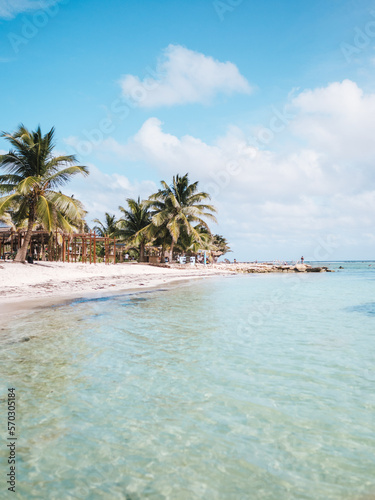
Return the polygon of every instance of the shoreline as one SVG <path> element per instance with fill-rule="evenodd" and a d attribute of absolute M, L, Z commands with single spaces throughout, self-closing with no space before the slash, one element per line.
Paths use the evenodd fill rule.
<path fill-rule="evenodd" d="M 268 273 L 323 272 L 330 271 L 326 268 L 313 268 L 308 265 L 299 264 L 295 265 L 286 265 L 263 263 L 212 264 L 208 266 L 168 265 L 162 265 L 132 262 L 113 265 L 52 262 L 36 262 L 32 264 L 15 263 L 11 261 L 0 261 L 0 321 L 2 325 L 21 313 L 43 307 L 48 307 L 55 304 L 62 304 L 80 298 L 110 295 L 154 289 L 181 281 L 228 275 Z"/>
<path fill-rule="evenodd" d="M 79 298 L 90 298 L 108 296 L 124 293 L 138 292 L 155 289 L 181 281 L 185 281 L 223 275 L 234 274 L 225 270 L 188 268 L 178 269 L 152 266 L 148 264 L 131 263 L 111 265 L 100 264 L 90 265 L 84 264 L 45 262 L 39 262 L 32 264 L 20 264 L 12 262 L 0 262 L 0 320 L 2 327 L 17 316 L 25 312 L 58 304 L 63 304 Z"/>

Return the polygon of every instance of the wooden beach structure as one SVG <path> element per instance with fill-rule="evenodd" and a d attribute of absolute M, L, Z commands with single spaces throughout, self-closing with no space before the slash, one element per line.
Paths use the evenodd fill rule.
<path fill-rule="evenodd" d="M 39 230 L 35 230 L 32 234 L 28 253 L 33 259 L 45 261 L 75 262 L 90 263 L 102 262 L 115 264 L 116 260 L 122 263 L 125 244 L 116 242 L 116 238 L 107 237 L 99 237 L 95 232 L 83 233 L 62 233 L 56 230 L 50 233 L 46 231 Z M 0 227 L 0 259 L 10 259 L 14 257 L 18 250 L 22 245 L 26 234 L 26 230 L 20 230 L 16 231 L 8 227 Z M 98 256 L 97 248 L 101 250 L 101 256 Z"/>
<path fill-rule="evenodd" d="M 49 233 L 44 230 L 33 230 L 27 256 L 36 261 L 48 261 L 74 263 L 95 264 L 101 262 L 108 264 L 122 263 L 131 247 L 125 243 L 113 237 L 105 236 L 99 236 L 93 231 L 82 233 L 64 233 L 58 230 Z M 0 260 L 12 260 L 23 243 L 26 233 L 25 229 L 17 230 L 8 226 L 0 227 Z M 162 247 L 158 247 L 151 245 L 146 245 L 144 259 L 144 263 L 157 264 L 164 263 Z M 190 260 L 190 256 L 194 256 L 199 260 L 198 256 L 204 251 L 199 249 L 198 253 L 188 252 L 183 254 Z"/>

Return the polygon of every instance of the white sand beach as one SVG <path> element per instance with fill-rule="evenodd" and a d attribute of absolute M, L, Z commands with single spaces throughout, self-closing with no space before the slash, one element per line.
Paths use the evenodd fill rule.
<path fill-rule="evenodd" d="M 21 264 L 8 261 L 0 261 L 0 315 L 22 310 L 42 304 L 52 303 L 73 298 L 96 294 L 116 293 L 123 291 L 156 287 L 180 280 L 207 277 L 220 274 L 229 274 L 229 269 L 196 267 L 168 268 L 136 263 L 117 264 L 115 265 L 50 262 L 39 262 L 32 264 Z"/>
<path fill-rule="evenodd" d="M 207 266 L 200 265 L 191 267 L 186 265 L 171 267 L 162 267 L 134 262 L 113 265 L 52 262 L 37 262 L 33 264 L 23 264 L 10 261 L 0 261 L 0 317 L 3 322 L 5 316 L 20 311 L 42 305 L 44 306 L 67 300 L 86 296 L 111 294 L 125 291 L 158 287 L 181 280 L 203 278 L 241 273 L 288 272 L 303 272 L 311 270 L 311 266 L 282 266 L 263 263 L 233 264 L 219 264 Z M 323 271 L 327 268 L 316 268 Z"/>

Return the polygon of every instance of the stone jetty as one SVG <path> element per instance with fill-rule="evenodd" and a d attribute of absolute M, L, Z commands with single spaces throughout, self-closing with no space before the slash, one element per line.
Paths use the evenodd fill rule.
<path fill-rule="evenodd" d="M 210 265 L 211 267 L 225 271 L 231 271 L 235 273 L 269 273 L 274 272 L 285 273 L 326 272 L 335 272 L 324 266 L 313 266 L 306 264 L 285 264 L 263 263 L 219 263 Z"/>
<path fill-rule="evenodd" d="M 268 263 L 231 263 L 219 262 L 221 263 L 209 264 L 205 267 L 201 264 L 196 264 L 192 265 L 188 264 L 167 263 L 163 264 L 148 264 L 152 266 L 179 269 L 197 269 L 209 271 L 209 270 L 218 272 L 238 274 L 257 273 L 272 273 L 276 272 L 283 273 L 303 273 L 312 272 L 316 273 L 325 272 L 335 272 L 324 266 L 310 266 L 312 265 L 298 263 L 294 264 Z"/>

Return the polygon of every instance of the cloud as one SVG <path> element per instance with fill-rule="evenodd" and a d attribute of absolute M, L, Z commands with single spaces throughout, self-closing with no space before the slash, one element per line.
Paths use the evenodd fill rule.
<path fill-rule="evenodd" d="M 375 145 L 372 139 L 375 111 L 375 94 L 364 92 L 356 83 L 347 80 L 332 83 L 322 88 L 303 91 L 291 98 L 289 103 L 294 109 L 293 117 L 282 133 L 286 140 L 279 149 L 280 140 L 268 143 L 267 149 L 255 147 L 245 131 L 238 127 L 230 126 L 226 134 L 208 143 L 191 135 L 176 136 L 156 117 L 149 118 L 125 144 L 110 138 L 95 147 L 97 154 L 125 167 L 132 161 L 154 170 L 153 179 L 171 181 L 172 175 L 189 173 L 191 180 L 199 180 L 200 188 L 210 193 L 218 210 L 219 226 L 212 228 L 229 238 L 239 259 L 297 259 L 303 253 L 306 258 L 371 258 L 374 238 L 373 222 L 375 218 L 375 180 L 374 169 Z M 112 186 L 106 199 L 108 208 L 121 193 L 118 187 L 112 192 L 115 175 L 103 180 L 104 185 Z M 94 186 L 91 199 L 97 203 Z M 134 195 L 139 186 L 132 184 Z M 248 124 L 251 131 L 254 124 Z"/>
<path fill-rule="evenodd" d="M 191 177 L 198 178 L 217 199 L 235 194 L 237 200 L 250 198 L 255 201 L 267 199 L 288 200 L 298 198 L 300 191 L 320 196 L 329 194 L 332 178 L 336 176 L 336 171 L 323 164 L 318 152 L 310 149 L 304 149 L 286 154 L 280 154 L 270 151 L 257 149 L 247 143 L 245 134 L 239 129 L 231 127 L 225 136 L 217 138 L 213 144 L 208 144 L 198 138 L 188 135 L 179 137 L 164 131 L 162 122 L 154 117 L 146 120 L 138 132 L 123 145 L 111 138 L 104 141 L 100 147 L 100 155 L 109 158 L 116 157 L 125 161 L 143 162 L 151 166 L 166 179 L 177 173 L 189 173 Z M 351 180 L 346 187 L 351 188 Z"/>
<path fill-rule="evenodd" d="M 41 9 L 44 9 L 55 4 L 60 2 L 62 0 L 0 0 L 0 19 L 11 19 L 17 16 L 19 13 Z"/>
<path fill-rule="evenodd" d="M 375 128 L 375 94 L 367 94 L 354 82 L 347 79 L 342 82 L 335 82 L 325 87 L 312 90 L 307 90 L 299 94 L 292 102 L 296 109 L 297 115 L 292 125 L 292 130 L 296 135 L 305 139 L 309 146 L 322 152 L 341 165 L 341 169 L 348 165 L 352 169 L 361 162 L 373 165 L 375 153 L 375 144 L 373 132 Z"/>
<path fill-rule="evenodd" d="M 124 96 L 136 102 L 140 107 L 149 108 L 195 103 L 209 103 L 217 93 L 231 94 L 235 92 L 250 93 L 251 88 L 247 80 L 240 73 L 236 65 L 230 62 L 221 62 L 203 54 L 188 49 L 178 45 L 169 45 L 164 51 L 163 56 L 157 67 L 157 75 L 151 74 L 142 80 L 138 77 L 130 74 L 124 76 L 120 82 Z"/>
<path fill-rule="evenodd" d="M 86 179 L 80 176 L 75 177 L 65 190 L 69 194 L 67 189 L 74 193 L 75 197 L 83 202 L 85 208 L 89 213 L 87 220 L 90 222 L 94 218 L 103 219 L 105 212 L 119 216 L 121 212 L 117 209 L 119 205 L 126 206 L 126 198 L 146 198 L 158 189 L 156 185 L 153 181 L 135 181 L 131 182 L 127 177 L 119 174 L 106 174 L 102 172 L 93 164 L 89 164 L 90 174 Z"/>

